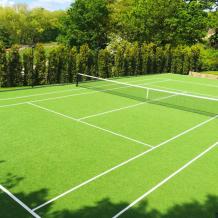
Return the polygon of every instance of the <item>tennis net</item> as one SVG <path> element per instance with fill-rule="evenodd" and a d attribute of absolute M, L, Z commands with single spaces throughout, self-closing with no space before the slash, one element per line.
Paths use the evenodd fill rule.
<path fill-rule="evenodd" d="M 88 75 L 78 73 L 77 84 L 81 87 L 94 90 L 101 92 L 104 92 L 123 97 L 130 98 L 135 100 L 153 104 L 161 105 L 162 106 L 169 107 L 181 110 L 200 114 L 208 116 L 218 116 L 218 98 L 211 97 L 199 95 L 195 95 L 190 93 L 184 92 L 177 92 L 147 87 L 141 85 L 137 85 L 121 82 L 117 80 L 106 79 Z"/>

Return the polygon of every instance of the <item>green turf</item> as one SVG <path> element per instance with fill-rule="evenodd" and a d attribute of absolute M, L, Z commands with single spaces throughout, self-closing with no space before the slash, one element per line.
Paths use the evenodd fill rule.
<path fill-rule="evenodd" d="M 158 104 L 146 103 L 135 98 L 131 98 L 106 92 L 99 92 L 95 89 L 77 88 L 73 85 L 65 85 L 6 92 L 0 92 L 0 134 L 1 155 L 0 160 L 0 183 L 7 188 L 32 209 L 91 178 L 135 156 L 151 149 L 149 146 L 156 146 L 171 139 L 171 141 L 135 160 L 113 171 L 46 206 L 36 211 L 43 217 L 61 217 L 65 218 L 78 217 L 111 217 L 127 206 L 137 198 L 213 144 L 218 141 L 218 120 L 206 114 L 177 107 L 169 107 Z M 170 218 L 188 217 L 185 208 L 190 213 L 192 218 L 199 218 L 199 213 L 205 215 L 201 218 L 209 218 L 215 211 L 214 207 L 218 205 L 217 165 L 217 147 L 188 168 L 127 212 L 123 217 Z M 122 78 L 116 80 L 144 86 L 207 96 L 218 97 L 218 81 L 171 74 L 154 75 Z M 211 121 L 177 138 L 174 137 L 191 128 L 207 120 Z M 115 89 L 119 87 L 102 82 L 103 89 Z M 9 201 L 5 200 L 7 206 L 2 206 L 6 215 L 12 206 Z M 18 207 L 15 211 L 22 211 L 17 213 L 23 213 L 22 208 Z M 218 112 L 218 108 L 216 104 L 212 111 Z M 36 106 L 27 103 L 32 101 Z M 85 118 L 82 122 L 76 119 Z M 206 208 L 202 213 L 202 206 Z M 25 214 L 20 216 L 29 217 Z"/>

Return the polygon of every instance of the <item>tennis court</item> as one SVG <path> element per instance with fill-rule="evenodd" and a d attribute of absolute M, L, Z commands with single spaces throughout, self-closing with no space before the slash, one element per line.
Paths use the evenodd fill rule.
<path fill-rule="evenodd" d="M 10 91 L 6 90 L 0 92 L 0 143 L 1 147 L 0 170 L 0 217 L 44 217 L 48 218 L 59 217 L 65 218 L 72 217 L 120 217 L 175 218 L 188 217 L 197 218 L 212 218 L 218 211 L 218 169 L 218 81 L 173 74 L 158 74 L 143 76 L 120 78 L 111 81 L 79 75 L 83 79 L 79 86 L 71 85 L 54 86 Z"/>

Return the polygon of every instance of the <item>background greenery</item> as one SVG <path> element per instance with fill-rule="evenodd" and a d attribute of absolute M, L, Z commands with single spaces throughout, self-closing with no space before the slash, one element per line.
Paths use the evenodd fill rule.
<path fill-rule="evenodd" d="M 217 9 L 218 1 L 214 0 L 159 0 L 155 1 L 151 0 L 76 0 L 67 11 L 48 11 L 42 8 L 29 9 L 26 5 L 20 4 L 13 7 L 0 7 L 0 86 L 41 85 L 51 83 L 74 82 L 76 72 L 81 72 L 93 75 L 99 75 L 103 77 L 145 74 L 167 72 L 186 74 L 191 70 L 198 71 L 218 71 L 218 39 L 218 13 Z M 37 44 L 34 57 L 29 47 Z"/>

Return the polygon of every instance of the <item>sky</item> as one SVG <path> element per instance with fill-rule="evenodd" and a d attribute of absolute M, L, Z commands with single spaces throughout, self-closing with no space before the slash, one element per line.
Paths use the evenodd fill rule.
<path fill-rule="evenodd" d="M 28 4 L 30 8 L 39 7 L 43 7 L 49 10 L 53 10 L 64 9 L 68 8 L 69 6 L 73 1 L 74 0 L 0 0 L 0 5 L 3 6 L 11 6 L 18 3 L 23 3 Z"/>

